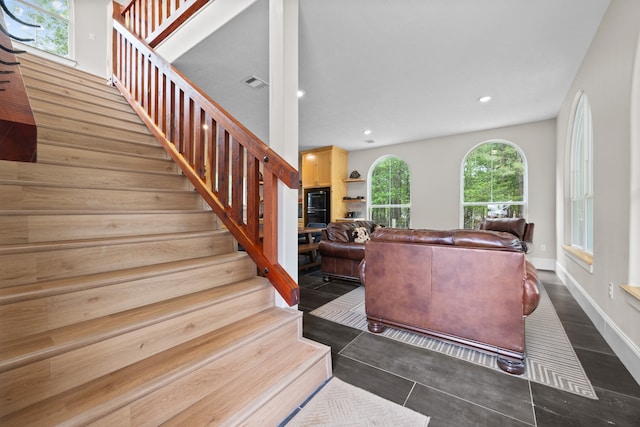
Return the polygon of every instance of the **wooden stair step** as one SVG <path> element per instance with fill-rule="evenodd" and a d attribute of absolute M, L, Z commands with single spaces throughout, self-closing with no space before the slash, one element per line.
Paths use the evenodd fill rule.
<path fill-rule="evenodd" d="M 90 238 L 94 239 L 140 235 L 140 236 L 215 230 L 219 228 L 216 215 L 211 211 L 187 211 L 136 213 L 94 213 L 88 212 L 79 214 L 28 212 L 20 211 L 22 214 L 6 213 L 0 210 L 0 242 L 4 245 L 78 240 Z"/>
<path fill-rule="evenodd" d="M 180 174 L 163 172 L 107 169 L 77 165 L 72 166 L 55 164 L 20 162 L 13 162 L 0 160 L 0 180 L 21 182 L 40 183 L 49 185 L 56 184 L 64 185 L 73 182 L 82 183 L 83 188 L 130 188 L 147 189 L 151 188 L 173 190 L 189 190 L 193 188 L 186 177 Z"/>
<path fill-rule="evenodd" d="M 153 143 L 156 141 L 154 136 L 146 128 L 130 125 L 119 128 L 102 125 L 100 122 L 94 123 L 78 120 L 74 118 L 58 116 L 46 111 L 33 110 L 35 121 L 38 127 L 42 125 L 52 127 L 70 132 L 92 135 L 108 135 L 113 139 L 140 141 L 148 143 Z"/>
<path fill-rule="evenodd" d="M 106 152 L 112 151 L 117 152 L 134 154 L 162 158 L 168 157 L 166 151 L 156 140 L 149 140 L 145 141 L 113 139 L 108 135 L 91 135 L 66 131 L 58 129 L 54 127 L 41 124 L 38 127 L 38 140 L 44 142 L 55 142 L 65 144 L 68 146 L 75 146 L 79 148 L 89 148 Z"/>
<path fill-rule="evenodd" d="M 85 97 L 77 95 L 75 92 L 69 93 L 60 93 L 58 87 L 46 81 L 32 79 L 27 85 L 28 95 L 32 105 L 36 108 L 44 110 L 54 110 L 59 113 L 58 107 L 69 108 L 81 111 L 85 111 L 132 123 L 143 123 L 139 116 L 134 112 L 128 104 L 113 101 L 103 100 L 99 103 L 95 103 L 93 98 L 89 100 Z"/>
<path fill-rule="evenodd" d="M 246 425 L 274 425 L 292 412 L 300 404 L 325 380 L 331 376 L 330 352 L 328 347 L 306 340 L 300 340 L 281 353 L 271 356 L 262 363 L 262 369 L 247 370 L 223 387 L 214 390 L 204 398 L 164 423 L 163 426 L 231 425 L 244 425 L 247 418 L 251 418 L 255 412 L 260 412 L 261 418 L 255 419 L 259 424 L 246 423 Z M 284 401 L 275 400 L 270 406 L 268 401 L 276 397 L 286 397 L 294 401 L 284 405 Z M 275 419 L 275 423 L 270 423 L 266 417 Z M 268 410 L 261 410 L 264 405 L 268 405 Z M 294 390 L 288 389 L 290 385 L 294 385 Z"/>
<path fill-rule="evenodd" d="M 274 354 L 291 343 L 292 327 L 299 330 L 300 314 L 289 310 L 271 308 L 247 318 L 239 320 L 212 332 L 94 380 L 49 399 L 0 418 L 2 426 L 47 425 L 87 425 L 92 422 L 111 426 L 152 424 L 157 420 L 167 418 L 173 407 L 180 409 L 207 392 L 208 388 L 216 385 L 220 378 L 238 370 L 251 369 L 265 357 L 260 354 Z"/>
<path fill-rule="evenodd" d="M 157 265 L 154 269 L 142 267 L 122 270 L 111 273 L 93 274 L 65 281 L 61 280 L 47 282 L 42 286 L 35 284 L 0 289 L 0 317 L 4 320 L 0 324 L 0 342 L 7 342 L 23 336 L 36 334 L 161 301 L 243 280 L 247 280 L 256 276 L 256 267 L 249 257 L 242 253 L 229 254 Z"/>
<path fill-rule="evenodd" d="M 223 286 L 97 319 L 51 331 L 44 336 L 25 337 L 23 346 L 33 346 L 33 351 L 15 350 L 12 343 L 3 345 L 20 354 L 25 363 L 28 356 L 33 359 L 40 359 L 1 373 L 0 406 L 4 414 L 18 410 L 106 375 L 211 332 L 273 306 L 274 290 L 264 278 L 257 277 L 253 279 Z"/>
<path fill-rule="evenodd" d="M 38 145 L 38 162 L 40 163 L 87 167 L 116 170 L 138 172 L 147 172 L 170 173 L 177 174 L 177 167 L 171 159 L 167 158 L 159 158 L 147 156 L 127 154 L 99 151 L 80 147 L 51 144 L 41 140 Z"/>
<path fill-rule="evenodd" d="M 101 114 L 94 109 L 88 110 L 79 109 L 69 104 L 64 105 L 39 100 L 39 99 L 30 97 L 32 109 L 36 118 L 41 114 L 45 114 L 62 119 L 69 118 L 73 118 L 74 122 L 93 124 L 98 124 L 104 128 L 125 130 L 130 132 L 145 133 L 149 131 L 146 125 L 136 116 L 128 115 L 126 120 L 108 115 L 109 113 Z"/>
<path fill-rule="evenodd" d="M 235 240 L 227 230 L 215 230 L 207 232 L 187 233 L 120 238 L 101 239 L 73 242 L 60 242 L 25 245 L 10 245 L 3 247 L 0 256 L 0 265 L 7 266 L 0 271 L 0 287 L 12 287 L 25 284 L 97 273 L 195 258 L 218 255 L 236 251 Z"/>
<path fill-rule="evenodd" d="M 68 92 L 73 92 L 85 94 L 89 99 L 94 98 L 101 98 L 127 104 L 126 100 L 122 96 L 116 88 L 109 84 L 106 79 L 82 71 L 57 64 L 47 60 L 41 61 L 37 56 L 26 54 L 20 56 L 21 70 L 26 86 L 33 79 L 45 80 L 52 84 L 58 86 L 60 93 L 65 94 Z"/>
<path fill-rule="evenodd" d="M 64 186 L 50 186 L 25 183 L 21 185 L 5 182 L 0 182 L 0 210 L 48 210 L 53 209 L 64 210 L 110 210 L 114 211 L 155 210 L 194 210 L 202 208 L 203 203 L 198 193 L 191 191 L 150 189 L 151 190 L 127 189 L 84 189 L 80 187 Z"/>

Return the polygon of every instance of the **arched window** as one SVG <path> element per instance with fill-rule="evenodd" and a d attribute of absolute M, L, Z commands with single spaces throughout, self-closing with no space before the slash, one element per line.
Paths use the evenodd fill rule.
<path fill-rule="evenodd" d="M 410 172 L 407 164 L 398 157 L 383 157 L 376 162 L 371 169 L 369 183 L 369 217 L 373 222 L 394 228 L 410 228 L 410 209 L 411 205 L 410 188 Z"/>
<path fill-rule="evenodd" d="M 16 37 L 23 39 L 33 39 L 24 43 L 54 54 L 65 57 L 69 56 L 70 49 L 71 19 L 71 0 L 5 0 L 6 5 L 13 15 L 22 21 L 29 24 L 39 24 L 40 28 L 25 25 L 7 16 L 5 18 L 9 33 Z"/>
<path fill-rule="evenodd" d="M 589 103 L 586 94 L 582 93 L 577 103 L 573 123 L 571 143 L 571 246 L 593 255 L 593 152 L 592 117 Z"/>
<path fill-rule="evenodd" d="M 482 220 L 487 217 L 524 217 L 526 213 L 527 187 L 527 170 L 524 156 L 517 146 L 505 141 L 490 141 L 478 145 L 467 154 L 462 164 L 462 215 L 461 222 L 463 228 L 475 229 Z"/>

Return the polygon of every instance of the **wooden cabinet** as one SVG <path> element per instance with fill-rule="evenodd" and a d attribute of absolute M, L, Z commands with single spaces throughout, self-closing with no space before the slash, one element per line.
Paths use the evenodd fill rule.
<path fill-rule="evenodd" d="M 334 146 L 329 146 L 301 152 L 301 166 L 302 188 L 307 188 L 330 187 L 331 191 L 330 206 L 330 220 L 334 222 L 336 218 L 344 216 L 345 208 L 343 202 L 343 198 L 346 194 L 346 184 L 343 180 L 347 174 L 348 151 Z"/>
<path fill-rule="evenodd" d="M 302 182 L 304 188 L 327 187 L 332 185 L 332 168 L 339 167 L 340 160 L 338 157 L 342 154 L 337 150 L 344 151 L 336 147 L 326 147 L 321 149 L 313 150 L 302 153 Z M 333 160 L 336 156 L 336 161 Z"/>

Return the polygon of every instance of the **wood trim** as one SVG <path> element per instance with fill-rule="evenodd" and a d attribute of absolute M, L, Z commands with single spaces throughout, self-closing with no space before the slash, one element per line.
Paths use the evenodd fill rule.
<path fill-rule="evenodd" d="M 569 245 L 564 245 L 563 249 L 574 257 L 578 259 L 589 266 L 593 266 L 593 255 L 585 252 L 574 247 Z"/>

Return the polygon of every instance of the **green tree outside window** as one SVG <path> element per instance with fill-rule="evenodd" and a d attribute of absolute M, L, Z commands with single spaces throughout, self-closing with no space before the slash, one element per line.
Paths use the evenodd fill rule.
<path fill-rule="evenodd" d="M 370 186 L 370 217 L 373 222 L 395 228 L 410 228 L 410 206 L 411 202 L 410 193 L 410 172 L 407 164 L 402 160 L 396 157 L 387 157 L 375 164 L 371 175 Z"/>
<path fill-rule="evenodd" d="M 519 150 L 511 144 L 500 142 L 488 142 L 477 147 L 468 154 L 463 165 L 463 228 L 474 229 L 485 217 L 520 217 L 524 216 L 525 198 L 525 163 Z"/>

